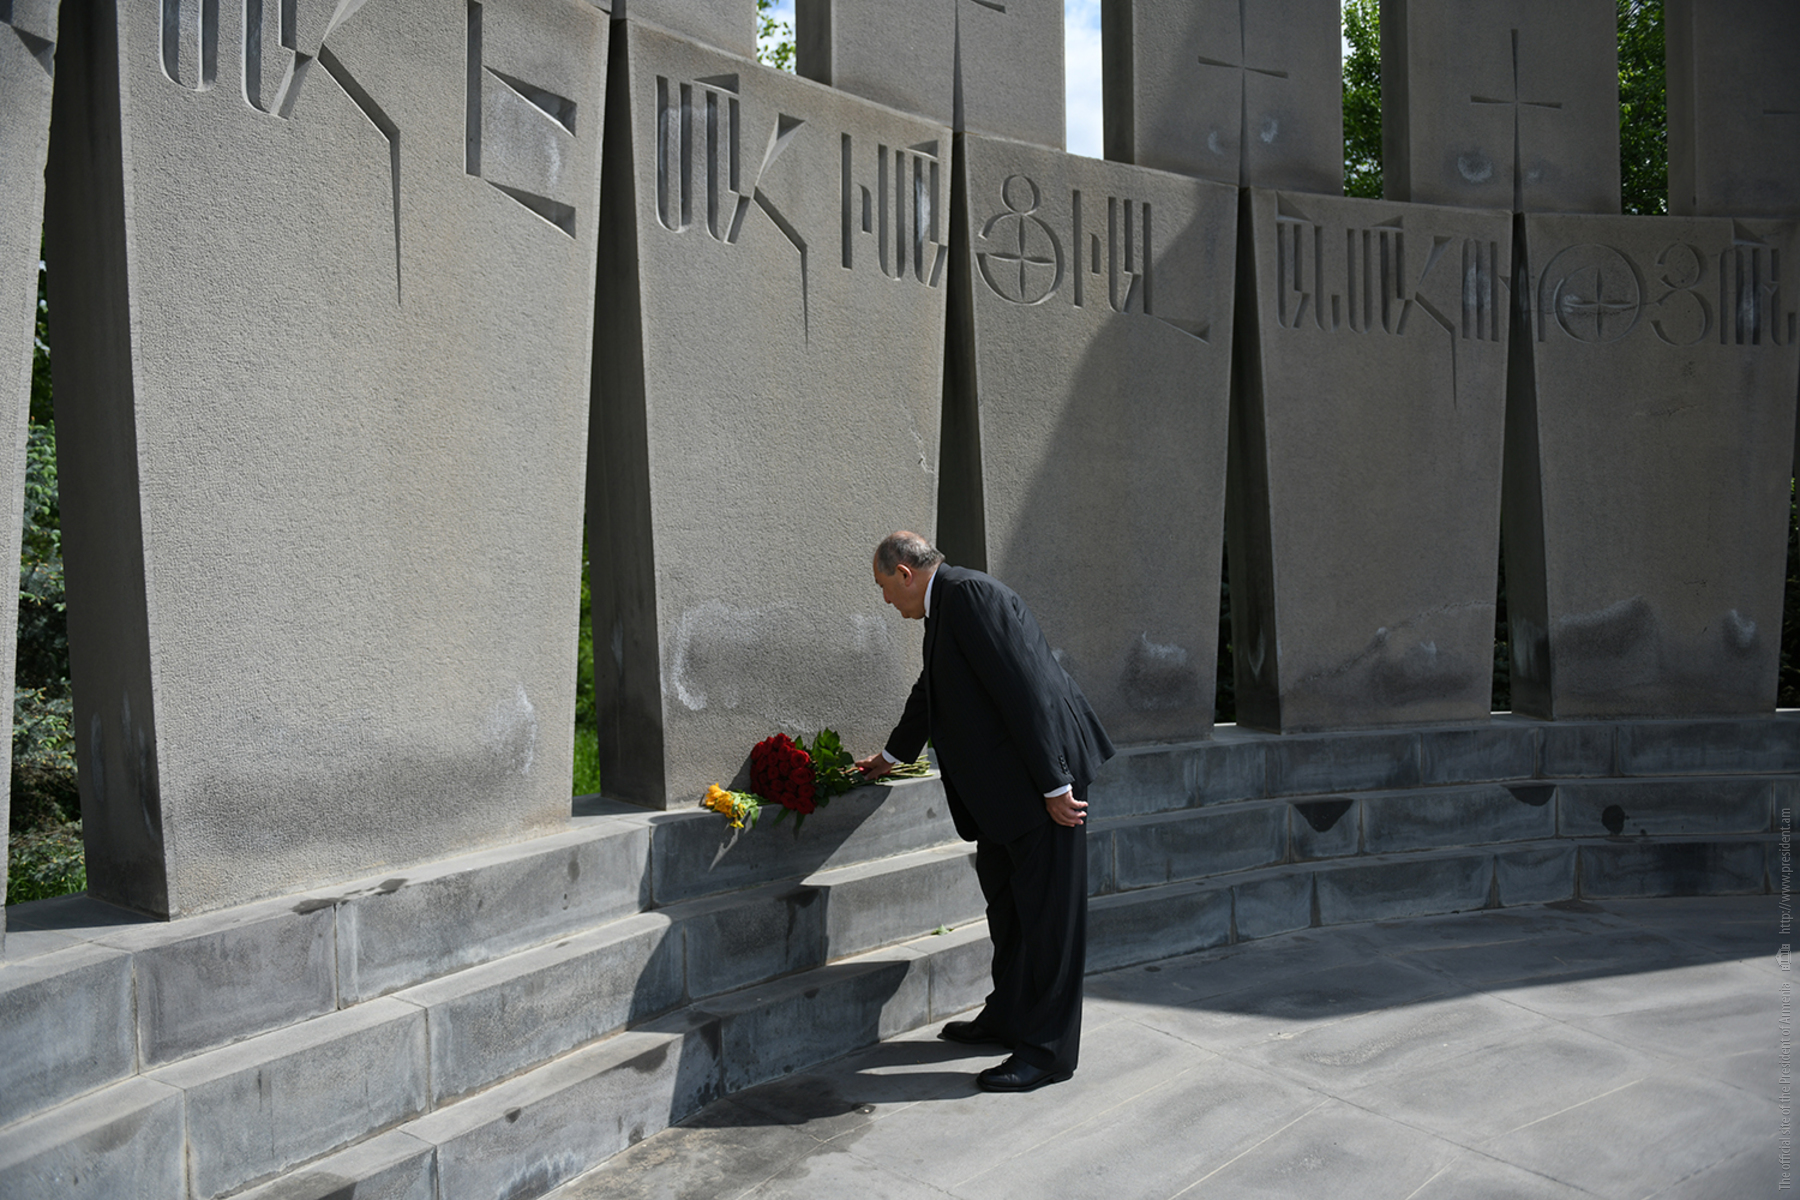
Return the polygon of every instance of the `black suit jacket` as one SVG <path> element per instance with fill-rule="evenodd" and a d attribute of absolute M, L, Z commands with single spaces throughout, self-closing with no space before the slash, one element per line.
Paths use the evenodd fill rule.
<path fill-rule="evenodd" d="M 984 573 L 943 564 L 936 571 L 924 644 L 924 668 L 887 743 L 887 752 L 904 763 L 918 757 L 928 736 L 933 744 L 959 834 L 967 840 L 1011 841 L 1050 820 L 1043 796 L 1070 784 L 1080 796 L 1115 749 L 1081 690 L 1056 661 L 1034 617 L 1016 592 Z"/>

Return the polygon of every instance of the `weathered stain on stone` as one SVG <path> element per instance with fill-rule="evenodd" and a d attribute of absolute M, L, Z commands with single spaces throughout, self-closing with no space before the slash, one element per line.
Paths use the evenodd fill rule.
<path fill-rule="evenodd" d="M 1341 798 L 1297 803 L 1293 806 L 1307 822 L 1314 832 L 1323 834 L 1330 831 L 1353 805 L 1353 801 Z"/>
<path fill-rule="evenodd" d="M 1726 650 L 1733 655 L 1744 657 L 1752 656 L 1760 649 L 1759 628 L 1757 622 L 1741 615 L 1738 610 L 1732 609 L 1725 614 L 1721 621 L 1721 634 Z"/>
<path fill-rule="evenodd" d="M 1185 647 L 1154 642 L 1141 632 L 1129 645 L 1119 686 L 1128 704 L 1137 711 L 1157 711 L 1177 709 L 1199 703 L 1201 696 L 1201 682 Z"/>
<path fill-rule="evenodd" d="M 1657 625 L 1655 615 L 1645 597 L 1641 595 L 1618 601 L 1599 610 L 1565 617 L 1556 622 L 1556 647 L 1559 654 L 1601 659 L 1621 657 L 1654 640 Z"/>
<path fill-rule="evenodd" d="M 1507 785 L 1507 789 L 1518 801 L 1533 807 L 1543 807 L 1553 796 L 1555 788 L 1552 784 L 1531 784 L 1529 785 Z"/>
<path fill-rule="evenodd" d="M 627 1061 L 625 1067 L 641 1075 L 652 1075 L 662 1069 L 668 1060 L 670 1048 L 673 1043 L 669 1041 L 664 1041 Z"/>

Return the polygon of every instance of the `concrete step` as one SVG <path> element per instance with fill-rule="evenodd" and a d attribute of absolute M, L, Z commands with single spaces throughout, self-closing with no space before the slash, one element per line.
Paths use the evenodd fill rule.
<path fill-rule="evenodd" d="M 442 1106 L 586 1043 L 694 1002 L 759 985 L 854 954 L 917 936 L 921 930 L 978 920 L 983 908 L 968 849 L 948 847 L 815 874 L 804 880 L 680 904 L 630 918 L 395 993 L 394 998 L 424 1008 L 428 1017 L 432 1106 Z"/>
<path fill-rule="evenodd" d="M 806 819 L 803 833 L 796 837 L 792 820 L 773 824 L 774 812 L 766 812 L 756 828 L 734 831 L 716 814 L 698 811 L 660 814 L 649 817 L 656 843 L 652 861 L 652 899 L 658 907 L 694 898 L 758 886 L 959 842 L 939 776 L 862 787 L 836 798 Z"/>
<path fill-rule="evenodd" d="M 1249 800 L 1417 788 L 1459 784 L 1585 778 L 1800 773 L 1800 710 L 1753 717 L 1622 721 L 1537 721 L 1501 713 L 1484 725 L 1274 735 L 1229 725 L 1216 727 L 1212 738 L 1197 742 L 1127 748 L 1096 779 L 1089 798 L 1096 812 L 1125 816 Z"/>
<path fill-rule="evenodd" d="M 40 1200 L 47 1197 L 71 1200 L 186 1200 L 183 1149 L 186 1130 L 181 1094 L 172 1087 L 137 1076 L 0 1130 L 0 1200 Z"/>
<path fill-rule="evenodd" d="M 278 1176 L 295 1166 L 423 1114 L 429 1108 L 429 1054 L 426 1013 L 416 1005 L 388 997 L 187 1059 L 149 1074 L 147 1078 L 177 1091 L 184 1111 L 188 1194 L 196 1200 L 208 1200 Z"/>
<path fill-rule="evenodd" d="M 1704 837 L 1610 837 L 1598 839 L 1546 839 L 1486 849 L 1463 847 L 1299 863 L 1106 895 L 1090 900 L 1088 970 L 1098 972 L 1308 927 L 1340 925 L 1563 900 L 1769 893 L 1781 852 L 1776 834 L 1762 832 Z"/>
<path fill-rule="evenodd" d="M 687 1003 L 663 1016 L 578 1043 L 569 1040 L 651 1012 L 687 972 L 686 936 L 704 911 L 727 911 L 717 900 L 643 915 L 490 964 L 129 1079 L 0 1131 L 0 1196 L 19 1181 L 55 1181 L 61 1195 L 109 1195 L 67 1178 L 73 1163 L 108 1181 L 115 1162 L 147 1179 L 175 1178 L 177 1195 L 294 1200 L 335 1196 L 541 1195 L 715 1098 L 810 1066 L 977 1005 L 988 990 L 986 929 L 979 921 Z M 1288 864 L 1203 881 L 1171 883 L 1098 898 L 1090 906 L 1089 971 L 1098 972 L 1309 926 L 1336 925 L 1579 897 L 1765 891 L 1776 839 L 1766 834 L 1708 837 L 1551 838 L 1485 849 L 1459 847 Z M 896 894 L 968 864 L 949 852 L 896 858 L 886 885 L 869 884 L 871 894 Z M 825 908 L 878 873 L 863 867 L 820 873 L 803 884 Z M 736 896 L 749 909 L 769 902 L 752 889 Z"/>
<path fill-rule="evenodd" d="M 986 927 L 976 926 L 841 960 L 793 977 L 706 1000 L 638 1028 L 582 1046 L 549 1062 L 240 1193 L 242 1200 L 319 1200 L 350 1195 L 430 1200 L 453 1196 L 501 1196 L 522 1200 L 541 1195 L 725 1094 L 844 1055 L 886 1037 L 966 1010 L 987 993 Z M 0 1131 L 0 1154 L 8 1131 Z"/>
<path fill-rule="evenodd" d="M 225 1196 L 427 1113 L 436 1112 L 666 1012 L 705 1013 L 730 1040 L 731 1085 L 770 1070 L 768 1056 L 794 1061 L 796 1039 L 854 1040 L 863 1030 L 864 991 L 879 990 L 917 954 L 843 969 L 838 961 L 934 928 L 977 919 L 983 907 L 968 850 L 960 844 L 816 873 L 805 880 L 712 897 L 631 916 L 158 1067 L 147 1076 L 181 1095 L 186 1126 L 188 1186 L 193 1197 Z M 92 1088 L 130 1074 L 128 955 L 76 945 L 33 961 L 45 969 L 65 956 L 90 959 L 79 972 L 33 972 L 35 986 L 12 989 L 35 1007 L 29 1018 L 54 1024 L 54 1005 L 76 986 L 80 996 L 104 998 L 117 991 L 108 1026 L 123 1045 L 109 1071 L 84 1081 Z M 49 1064 L 61 1047 L 23 1068 L 10 1067 L 24 1094 L 43 1091 Z M 818 1008 L 813 999 L 824 982 L 844 1000 Z M 849 1023 L 835 1033 L 820 1034 L 820 1012 Z M 926 974 L 908 986 L 929 987 Z"/>
<path fill-rule="evenodd" d="M 1544 839 L 1619 836 L 1700 837 L 1773 832 L 1777 811 L 1800 802 L 1800 775 L 1751 775 L 1734 777 L 1618 778 L 1473 784 L 1239 802 L 1125 817 L 1096 817 L 1089 830 L 1089 891 L 1097 896 L 1299 862 L 1440 849 L 1536 842 Z"/>
<path fill-rule="evenodd" d="M 766 958 L 762 934 L 699 959 L 690 972 L 704 996 L 967 917 L 967 890 L 946 889 L 936 908 L 918 903 L 937 883 L 922 883 L 885 909 L 873 893 L 899 878 L 870 860 L 923 852 L 961 854 L 937 778 L 858 789 L 815 816 L 798 841 L 784 828 L 761 828 L 732 842 L 716 813 L 649 813 L 589 797 L 564 833 L 378 877 L 171 922 L 158 921 L 79 895 L 9 908 L 8 956 L 0 965 L 0 1127 L 117 1080 L 316 1018 L 636 915 L 658 903 L 652 879 L 664 876 L 665 904 L 736 889 L 793 890 L 795 879 L 814 869 L 825 871 L 812 895 L 835 894 L 830 927 L 796 950 L 780 968 L 756 975 L 757 963 L 739 963 L 739 976 L 710 984 L 704 976 L 729 957 Z M 790 906 L 723 899 L 714 926 L 778 928 Z M 927 909 L 948 915 L 908 929 L 892 918 Z"/>

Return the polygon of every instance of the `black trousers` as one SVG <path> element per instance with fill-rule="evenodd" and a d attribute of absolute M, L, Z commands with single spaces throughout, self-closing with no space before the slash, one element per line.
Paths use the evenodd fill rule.
<path fill-rule="evenodd" d="M 994 947 L 992 974 L 994 987 L 977 1022 L 1012 1043 L 1016 1057 L 1041 1069 L 1072 1072 L 1077 1065 L 1080 1035 L 1087 907 L 1085 826 L 1065 827 L 1051 821 L 1009 843 L 977 841 L 976 868 L 987 906 L 987 918 Z"/>

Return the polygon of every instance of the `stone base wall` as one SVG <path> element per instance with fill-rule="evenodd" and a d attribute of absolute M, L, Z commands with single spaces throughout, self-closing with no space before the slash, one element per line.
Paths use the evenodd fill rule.
<path fill-rule="evenodd" d="M 713 813 L 652 813 L 588 797 L 559 834 L 386 877 L 163 923 L 79 895 L 10 909 L 11 956 L 0 976 L 0 1193 L 196 1197 L 326 1194 L 349 1181 L 404 1196 L 539 1195 L 716 1098 L 968 1009 L 987 992 L 988 942 L 968 847 L 956 839 L 938 780 L 856 791 L 816 815 L 797 839 L 783 826 L 732 834 Z M 1511 905 L 1630 896 L 1768 893 L 1777 867 L 1781 821 L 1800 801 L 1800 712 L 1755 719 L 1545 724 L 1504 717 L 1487 726 L 1281 737 L 1226 729 L 1209 742 L 1131 749 L 1111 763 L 1091 795 L 1089 971 L 1101 971 L 1297 929 Z M 352 1080 L 340 1063 L 368 1064 Z"/>

